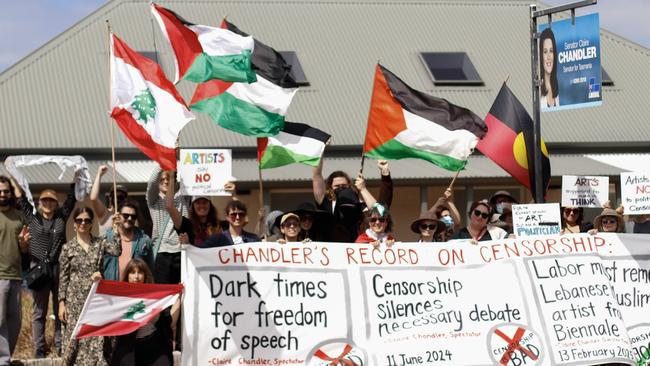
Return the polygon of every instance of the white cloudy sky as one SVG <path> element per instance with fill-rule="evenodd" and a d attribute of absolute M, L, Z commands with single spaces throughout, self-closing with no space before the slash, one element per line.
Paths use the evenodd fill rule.
<path fill-rule="evenodd" d="M 0 0 L 0 72 L 4 70 L 39 47 L 107 2 L 107 0 Z M 601 27 L 605 28 L 644 46 L 650 48 L 650 0 L 600 0 L 598 4 L 587 8 L 588 12 L 598 11 L 600 15 Z M 547 4 L 556 5 L 568 2 L 557 0 L 546 0 Z"/>

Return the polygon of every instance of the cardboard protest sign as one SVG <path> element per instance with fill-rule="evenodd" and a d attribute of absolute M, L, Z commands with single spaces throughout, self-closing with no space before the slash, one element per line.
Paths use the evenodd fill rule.
<path fill-rule="evenodd" d="M 180 149 L 180 164 L 178 170 L 181 182 L 180 185 L 181 194 L 185 195 L 202 196 L 228 196 L 231 194 L 224 190 L 224 184 L 233 179 L 232 174 L 232 157 L 231 150 L 223 149 Z"/>
<path fill-rule="evenodd" d="M 604 203 L 609 199 L 609 177 L 605 176 L 582 176 L 564 175 L 562 178 L 562 196 L 561 205 L 565 207 L 583 207 L 602 208 Z"/>
<path fill-rule="evenodd" d="M 650 305 L 650 262 L 645 254 L 650 235 L 577 234 L 487 241 L 475 245 L 462 241 L 424 245 L 420 243 L 397 243 L 391 248 L 349 243 L 252 243 L 227 247 L 204 249 L 191 247 L 183 252 L 184 314 L 183 365 L 374 365 L 381 366 L 428 365 L 581 365 L 617 362 L 633 365 L 650 346 L 650 325 L 646 318 Z"/>
<path fill-rule="evenodd" d="M 525 204 L 512 206 L 513 224 L 513 232 L 517 237 L 521 237 L 541 235 L 558 235 L 561 230 L 560 206 L 556 203 L 546 203 L 544 204 Z"/>
<path fill-rule="evenodd" d="M 599 15 L 595 13 L 574 18 L 576 23 L 572 25 L 572 19 L 555 20 L 550 24 L 542 24 L 537 27 L 540 34 L 539 46 L 540 74 L 540 103 L 541 111 L 549 111 L 602 105 L 600 45 Z"/>
<path fill-rule="evenodd" d="M 636 172 L 632 172 L 630 173 L 621 173 L 621 185 L 622 203 L 624 206 L 625 214 L 635 215 L 646 214 L 650 214 L 650 173 Z"/>

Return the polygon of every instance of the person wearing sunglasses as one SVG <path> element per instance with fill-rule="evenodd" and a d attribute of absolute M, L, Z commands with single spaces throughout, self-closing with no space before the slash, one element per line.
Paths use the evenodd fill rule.
<path fill-rule="evenodd" d="M 238 200 L 231 200 L 226 206 L 224 212 L 229 225 L 228 229 L 216 234 L 210 236 L 204 241 L 203 248 L 230 246 L 231 245 L 253 242 L 258 242 L 262 240 L 257 235 L 244 230 L 244 226 L 248 223 L 247 208 L 245 204 Z"/>
<path fill-rule="evenodd" d="M 395 240 L 392 234 L 392 219 L 390 214 L 386 208 L 381 204 L 375 203 L 369 211 L 367 220 L 368 224 L 368 228 L 358 236 L 355 242 L 358 243 L 371 243 L 376 248 L 383 244 L 389 247 L 394 244 Z"/>
<path fill-rule="evenodd" d="M 480 241 L 497 240 L 506 238 L 508 236 L 505 230 L 502 229 L 495 226 L 487 225 L 492 214 L 492 207 L 487 200 L 481 200 L 473 202 L 468 213 L 469 219 L 468 225 L 457 232 L 451 239 L 470 239 L 473 244 L 476 244 Z"/>
<path fill-rule="evenodd" d="M 594 228 L 588 231 L 591 235 L 599 232 L 618 233 L 625 233 L 625 223 L 622 216 L 615 210 L 610 208 L 605 208 L 601 213 L 601 214 L 594 219 Z"/>
<path fill-rule="evenodd" d="M 444 236 L 447 228 L 445 224 L 437 218 L 432 211 L 422 212 L 419 218 L 412 222 L 411 226 L 411 230 L 419 236 L 418 242 L 441 242 L 446 240 Z"/>
<path fill-rule="evenodd" d="M 277 240 L 278 243 L 283 244 L 290 242 L 298 242 L 302 240 L 300 239 L 301 233 L 301 219 L 296 213 L 290 212 L 279 217 L 279 225 L 282 237 Z M 303 242 L 311 241 L 308 239 L 304 239 Z"/>
<path fill-rule="evenodd" d="M 64 245 L 60 257 L 60 276 L 58 296 L 58 314 L 65 327 L 63 341 L 62 365 L 107 365 L 110 360 L 110 355 L 104 353 L 104 337 L 90 337 L 79 340 L 72 338 L 72 334 L 85 302 L 94 281 L 101 280 L 104 256 L 109 255 L 119 257 L 122 251 L 118 227 L 122 224 L 122 217 L 118 215 L 113 218 L 113 229 L 115 233 L 110 240 L 105 237 L 96 237 L 91 234 L 94 217 L 93 211 L 88 207 L 79 207 L 73 213 L 75 236 Z"/>
<path fill-rule="evenodd" d="M 582 207 L 563 207 L 562 210 L 562 229 L 561 234 L 565 234 L 587 232 L 591 229 L 593 229 L 593 224 L 586 222 L 588 223 L 583 222 L 584 214 Z"/>
<path fill-rule="evenodd" d="M 38 201 L 38 210 L 34 213 L 34 208 L 18 184 L 14 180 L 13 184 L 17 207 L 27 222 L 31 238 L 29 253 L 30 268 L 40 265 L 46 265 L 50 274 L 48 281 L 39 281 L 38 285 L 30 287 L 33 299 L 32 308 L 32 337 L 34 344 L 36 358 L 44 358 L 46 354 L 45 327 L 48 311 L 50 296 L 55 300 L 58 296 L 58 280 L 60 267 L 58 259 L 62 248 L 66 240 L 66 223 L 76 203 L 75 190 L 75 183 L 71 184 L 65 200 L 62 205 L 59 204 L 57 192 L 51 189 L 44 189 L 40 194 Z M 61 323 L 56 315 L 57 311 L 56 305 L 53 310 L 55 315 L 55 346 L 59 354 L 61 349 Z M 74 180 L 77 180 L 79 175 L 76 171 Z"/>
<path fill-rule="evenodd" d="M 127 265 L 131 259 L 138 258 L 144 260 L 149 267 L 153 266 L 152 242 L 149 236 L 140 228 L 135 225 L 138 218 L 138 208 L 135 202 L 127 200 L 122 205 L 118 213 L 122 220 L 118 228 L 122 250 L 120 256 L 104 255 L 103 277 L 108 280 L 118 281 L 122 276 Z M 115 234 L 114 228 L 109 228 L 104 235 L 110 242 Z"/>

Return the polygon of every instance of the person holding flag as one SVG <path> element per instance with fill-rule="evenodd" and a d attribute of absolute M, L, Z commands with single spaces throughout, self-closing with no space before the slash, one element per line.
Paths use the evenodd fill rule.
<path fill-rule="evenodd" d="M 110 355 L 105 347 L 103 337 L 94 337 L 81 340 L 73 339 L 73 331 L 81 313 L 88 294 L 94 281 L 102 279 L 103 258 L 105 254 L 120 256 L 121 252 L 120 237 L 118 229 L 122 222 L 121 216 L 117 215 L 113 221 L 113 228 L 115 232 L 111 240 L 101 237 L 94 237 L 91 233 L 94 216 L 93 211 L 88 207 L 80 207 L 73 212 L 75 237 L 64 245 L 59 259 L 60 267 L 59 294 L 58 298 L 59 318 L 65 325 L 63 344 L 62 364 L 66 366 L 107 365 L 110 359 Z"/>

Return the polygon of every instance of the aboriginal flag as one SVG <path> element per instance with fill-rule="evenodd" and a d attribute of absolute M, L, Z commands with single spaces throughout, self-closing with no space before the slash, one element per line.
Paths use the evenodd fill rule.
<path fill-rule="evenodd" d="M 534 127 L 532 119 L 518 99 L 504 83 L 485 120 L 488 127 L 488 132 L 485 136 L 477 145 L 478 150 L 491 159 L 527 188 L 534 194 L 535 190 L 534 153 L 533 148 L 526 148 L 534 146 Z M 545 144 L 542 139 L 542 156 L 543 192 L 547 190 L 551 174 L 549 155 Z"/>

